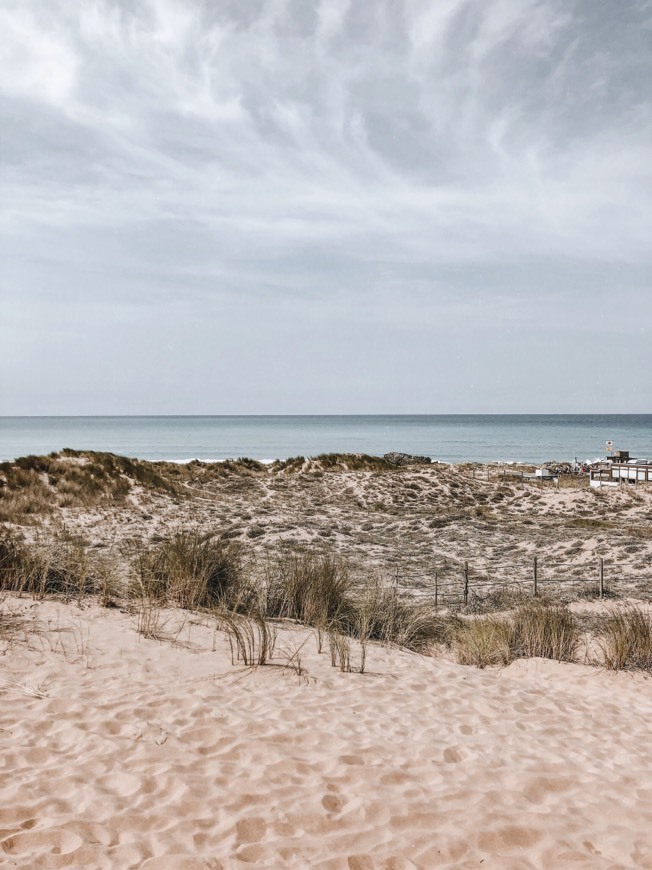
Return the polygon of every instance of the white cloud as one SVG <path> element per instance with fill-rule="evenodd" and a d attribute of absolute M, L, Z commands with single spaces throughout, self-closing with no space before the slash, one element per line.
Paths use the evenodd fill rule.
<path fill-rule="evenodd" d="M 307 323 L 317 299 L 327 320 L 338 312 L 386 330 L 394 317 L 403 337 L 410 324 L 457 323 L 487 290 L 481 319 L 471 318 L 478 337 L 484 327 L 506 328 L 514 311 L 522 323 L 565 285 L 572 309 L 582 310 L 598 261 L 611 277 L 620 270 L 620 293 L 649 313 L 650 295 L 640 275 L 652 270 L 647 229 L 652 223 L 652 197 L 648 180 L 652 118 L 647 88 L 652 66 L 642 33 L 652 14 L 643 0 L 623 6 L 612 0 L 586 4 L 547 0 L 411 0 L 365 4 L 340 0 L 246 3 L 157 0 L 141 3 L 26 0 L 6 7 L 0 61 L 3 125 L 2 229 L 7 266 L 3 296 L 17 303 L 71 287 L 66 303 L 73 310 L 85 293 L 103 305 L 135 298 L 162 300 L 155 321 L 176 293 L 210 314 L 210 299 L 290 300 L 292 316 Z M 520 277 L 503 286 L 492 270 L 501 267 Z M 577 268 L 587 277 L 579 284 L 568 275 Z"/>
<path fill-rule="evenodd" d="M 78 59 L 64 35 L 48 27 L 43 27 L 35 12 L 24 6 L 0 9 L 0 31 L 2 35 L 0 42 L 0 92 L 15 98 L 23 97 L 60 106 L 70 97 L 75 85 L 78 66 Z"/>

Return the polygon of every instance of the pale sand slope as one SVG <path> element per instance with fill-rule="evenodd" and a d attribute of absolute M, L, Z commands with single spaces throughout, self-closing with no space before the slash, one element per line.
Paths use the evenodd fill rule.
<path fill-rule="evenodd" d="M 3 606 L 5 626 L 14 609 L 29 615 L 31 627 L 0 647 L 0 864 L 10 867 L 262 867 L 379 868 L 431 867 L 550 868 L 652 867 L 652 681 L 639 675 L 611 674 L 591 667 L 534 660 L 499 670 L 478 671 L 449 661 L 375 647 L 369 650 L 367 674 L 337 672 L 304 629 L 284 630 L 278 645 L 289 650 L 309 636 L 301 654 L 307 678 L 275 666 L 251 672 L 231 666 L 225 637 L 188 620 L 177 645 L 140 638 L 134 629 L 135 617 L 115 610 L 8 599 Z M 27 693 L 40 686 L 44 698 Z"/>

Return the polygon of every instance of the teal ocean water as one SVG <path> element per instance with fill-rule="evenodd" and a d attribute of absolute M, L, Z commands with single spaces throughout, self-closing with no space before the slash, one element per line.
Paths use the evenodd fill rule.
<path fill-rule="evenodd" d="M 246 456 L 262 460 L 334 452 L 360 452 L 379 455 L 393 450 L 424 455 L 446 462 L 477 461 L 507 461 L 586 460 L 605 455 L 605 440 L 612 440 L 616 449 L 623 449 L 640 458 L 652 458 L 652 414 L 636 415 L 421 415 L 327 416 L 148 416 L 62 417 L 0 417 L 0 458 L 4 460 L 30 454 L 42 454 L 67 448 L 107 451 L 148 460 L 216 460 Z"/>

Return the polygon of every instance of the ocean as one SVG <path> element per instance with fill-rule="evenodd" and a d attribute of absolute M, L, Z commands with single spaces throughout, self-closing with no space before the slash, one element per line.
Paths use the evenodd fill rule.
<path fill-rule="evenodd" d="M 161 416 L 13 417 L 0 417 L 0 458 L 5 460 L 69 448 L 105 451 L 142 459 L 185 461 L 192 459 L 211 461 L 245 456 L 261 460 L 334 452 L 350 452 L 380 455 L 392 450 L 423 455 L 445 462 L 522 461 L 536 463 L 554 460 L 593 459 L 605 455 L 607 439 L 613 441 L 615 449 L 629 450 L 631 457 L 652 458 L 652 414 L 597 415 L 459 415 Z"/>

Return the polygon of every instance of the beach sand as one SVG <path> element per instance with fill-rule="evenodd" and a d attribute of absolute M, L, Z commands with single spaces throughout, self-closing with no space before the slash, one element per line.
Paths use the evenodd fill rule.
<path fill-rule="evenodd" d="M 161 640 L 145 639 L 137 631 L 137 614 L 86 602 L 79 605 L 10 596 L 4 599 L 0 688 L 0 865 L 10 867 L 158 868 L 305 867 L 334 868 L 609 868 L 652 867 L 652 752 L 649 725 L 652 714 L 652 681 L 641 674 L 607 672 L 594 667 L 533 659 L 483 671 L 459 665 L 445 655 L 429 657 L 376 645 L 369 646 L 366 673 L 342 673 L 332 667 L 327 649 L 319 655 L 315 633 L 300 626 L 281 628 L 272 664 L 254 669 L 232 664 L 227 639 L 207 617 L 174 610 L 159 613 Z"/>

